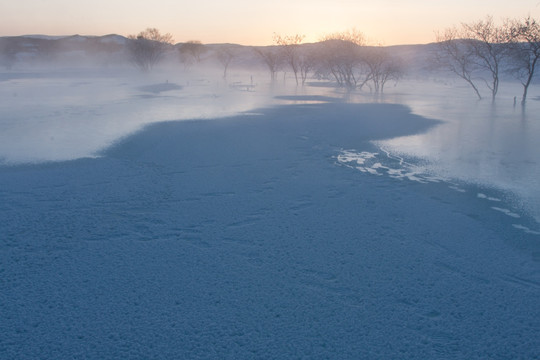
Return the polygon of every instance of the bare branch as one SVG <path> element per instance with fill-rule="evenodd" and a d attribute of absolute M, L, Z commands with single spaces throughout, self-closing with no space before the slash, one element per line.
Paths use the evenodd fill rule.
<path fill-rule="evenodd" d="M 473 89 L 480 100 L 482 97 L 480 93 L 473 77 L 478 69 L 478 67 L 473 59 L 474 55 L 467 43 L 469 40 L 460 39 L 460 33 L 458 29 L 454 27 L 446 29 L 443 33 L 437 33 L 437 47 L 434 53 L 434 60 L 437 65 L 455 74 L 467 82 Z"/>
<path fill-rule="evenodd" d="M 297 34 L 289 36 L 281 36 L 277 34 L 274 34 L 274 43 L 280 46 L 280 47 L 284 61 L 291 67 L 295 76 L 296 84 L 299 84 L 298 76 L 299 70 L 299 46 L 302 42 L 305 36 Z"/>
<path fill-rule="evenodd" d="M 187 67 L 193 63 L 201 63 L 201 57 L 206 51 L 206 47 L 199 41 L 195 40 L 191 40 L 184 43 L 179 47 L 180 59 L 183 64 Z"/>
<path fill-rule="evenodd" d="M 168 46 L 174 42 L 171 34 L 160 34 L 159 30 L 153 28 L 149 28 L 136 35 L 129 35 L 128 49 L 131 56 L 131 60 L 137 67 L 143 71 L 150 71 L 163 57 Z"/>
<path fill-rule="evenodd" d="M 279 53 L 276 48 L 272 47 L 262 48 L 258 48 L 254 47 L 253 49 L 261 58 L 267 67 L 270 73 L 271 78 L 272 82 L 276 80 L 276 74 L 279 69 L 281 65 L 281 58 Z"/>

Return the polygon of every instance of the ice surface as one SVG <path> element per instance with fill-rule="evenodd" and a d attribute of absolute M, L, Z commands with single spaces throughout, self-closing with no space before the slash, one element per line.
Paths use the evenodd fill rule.
<path fill-rule="evenodd" d="M 505 83 L 501 84 L 501 90 L 495 103 L 488 100 L 478 101 L 470 96 L 470 89 L 427 82 L 410 83 L 406 92 L 401 92 L 391 96 L 386 100 L 407 104 L 417 114 L 446 122 L 424 134 L 393 139 L 377 144 L 393 152 L 423 159 L 426 165 L 426 171 L 448 179 L 458 179 L 462 181 L 489 186 L 507 191 L 514 195 L 514 206 L 533 216 L 540 223 L 540 144 L 538 140 L 540 132 L 540 122 L 538 118 L 540 111 L 540 102 L 531 96 L 525 108 L 513 105 L 513 98 L 521 92 L 520 84 Z M 533 95 L 539 91 L 538 87 L 533 87 Z M 406 89 L 408 84 L 402 84 Z"/>
<path fill-rule="evenodd" d="M 392 93 L 379 104 L 351 104 L 351 94 L 309 89 L 293 91 L 288 88 L 242 91 L 215 83 L 178 78 L 87 77 L 48 77 L 39 79 L 12 79 L 0 82 L 2 107 L 0 152 L 5 161 L 0 170 L 0 358 L 177 359 L 217 358 L 244 359 L 264 358 L 499 359 L 540 357 L 540 253 L 537 226 L 525 213 L 516 213 L 502 185 L 461 180 L 460 168 L 453 177 L 453 152 L 444 157 L 448 146 L 439 130 L 447 127 L 455 142 L 454 128 L 479 126 L 420 113 L 423 106 L 388 104 L 408 97 Z M 470 155 L 463 147 L 462 162 L 467 163 Z M 377 100 L 365 94 L 358 101 Z M 425 117 L 449 121 L 445 125 Z"/>
<path fill-rule="evenodd" d="M 179 73 L 159 73 L 143 75 L 127 71 L 118 74 L 95 72 L 85 73 L 39 73 L 22 74 L 18 77 L 0 81 L 0 105 L 2 109 L 2 118 L 0 122 L 0 161 L 7 164 L 49 161 L 71 160 L 84 157 L 94 157 L 101 150 L 109 146 L 117 140 L 135 132 L 152 122 L 172 120 L 217 118 L 252 109 L 268 102 L 268 97 L 261 98 L 260 94 L 233 91 L 221 80 L 199 79 Z"/>

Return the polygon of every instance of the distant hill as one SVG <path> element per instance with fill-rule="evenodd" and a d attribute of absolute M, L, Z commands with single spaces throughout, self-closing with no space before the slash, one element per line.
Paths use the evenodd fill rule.
<path fill-rule="evenodd" d="M 125 45 L 127 41 L 125 37 L 118 35 L 92 36 L 82 36 L 78 35 L 66 36 L 28 35 L 29 36 L 0 37 L 0 64 L 8 68 L 22 62 L 30 65 L 38 63 L 63 63 L 75 65 L 98 65 L 111 64 L 120 61 L 124 61 L 125 55 Z"/>
<path fill-rule="evenodd" d="M 20 66 L 44 64 L 74 66 L 122 66 L 130 63 L 127 48 L 128 38 L 115 34 L 102 36 L 85 36 L 81 35 L 63 36 L 31 35 L 8 37 L 0 37 L 0 67 L 9 68 Z M 273 46 L 259 46 L 255 47 L 232 44 L 205 44 L 206 51 L 203 60 L 214 58 L 216 54 L 226 48 L 234 53 L 234 67 L 258 68 L 265 69 L 260 57 L 253 49 L 271 48 Z M 429 61 L 433 48 L 433 44 L 425 45 L 404 45 L 387 47 L 393 55 L 401 59 L 407 70 L 412 72 L 425 71 L 430 68 Z M 178 50 L 182 43 L 170 46 L 168 55 L 172 62 L 179 61 Z M 300 45 L 304 47 L 319 47 L 321 43 Z"/>

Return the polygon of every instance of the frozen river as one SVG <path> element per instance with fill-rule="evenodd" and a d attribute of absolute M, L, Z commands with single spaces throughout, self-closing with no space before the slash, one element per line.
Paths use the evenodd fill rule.
<path fill-rule="evenodd" d="M 354 149 L 344 149 L 341 160 L 361 161 L 357 168 L 366 172 L 424 182 L 446 181 L 458 191 L 464 191 L 460 186 L 473 185 L 479 187 L 478 197 L 493 200 L 492 208 L 517 218 L 522 216 L 534 218 L 531 231 L 537 233 L 540 229 L 540 125 L 540 89 L 536 86 L 530 87 L 529 100 L 524 108 L 520 105 L 521 85 L 514 83 L 502 83 L 495 104 L 489 99 L 477 100 L 472 90 L 458 81 L 424 79 L 404 81 L 393 87 L 389 87 L 385 95 L 376 97 L 365 93 L 325 92 L 348 102 L 371 102 L 401 104 L 410 108 L 413 113 L 427 118 L 442 121 L 437 125 L 420 134 L 373 142 L 376 147 L 373 153 L 355 154 Z M 311 95 L 323 92 L 318 88 L 305 91 Z M 496 206 L 503 201 L 508 208 Z M 519 228 L 523 225 L 515 224 Z"/>
<path fill-rule="evenodd" d="M 395 95 L 392 100 L 409 106 L 414 113 L 430 118 L 442 120 L 445 122 L 424 134 L 398 138 L 379 143 L 380 146 L 394 153 L 415 157 L 425 161 L 418 164 L 424 167 L 423 171 L 448 179 L 452 179 L 496 189 L 506 192 L 507 200 L 512 202 L 512 206 L 531 215 L 540 223 L 540 140 L 540 92 L 538 87 L 533 87 L 526 107 L 522 108 L 519 103 L 521 85 L 503 83 L 496 103 L 492 103 L 490 99 L 479 101 L 471 95 L 471 91 L 468 87 L 428 86 L 424 87 L 420 84 L 403 84 L 403 93 Z M 517 96 L 518 104 L 514 107 L 513 96 Z"/>
<path fill-rule="evenodd" d="M 7 78 L 0 82 L 0 214 L 0 358 L 76 358 L 99 359 L 203 358 L 418 359 L 447 358 L 480 359 L 538 358 L 540 354 L 540 275 L 537 224 L 527 213 L 533 213 L 538 150 L 535 140 L 539 124 L 502 96 L 496 108 L 470 98 L 467 92 L 430 82 L 403 83 L 378 99 L 364 93 L 350 94 L 327 87 L 256 86 L 252 89 L 250 76 L 231 78 L 229 84 L 157 73 L 152 76 L 36 74 Z M 534 114 L 537 102 L 531 101 L 530 114 Z"/>
<path fill-rule="evenodd" d="M 325 87 L 307 87 L 302 89 L 281 84 L 273 88 L 264 84 L 265 76 L 260 76 L 261 83 L 254 90 L 241 86 L 252 81 L 249 75 L 239 75 L 226 84 L 219 80 L 210 80 L 204 76 L 187 78 L 182 74 L 170 74 L 166 73 L 133 77 L 131 71 L 116 73 L 95 73 L 43 72 L 12 74 L 6 73 L 0 83 L 0 104 L 3 113 L 0 122 L 0 161 L 8 164 L 47 161 L 60 161 L 94 156 L 114 142 L 152 122 L 188 119 L 208 119 L 227 116 L 271 105 L 288 103 L 274 99 L 274 95 L 327 96 L 337 101 L 398 103 L 406 105 L 416 114 L 444 122 L 426 133 L 384 141 L 377 144 L 382 150 L 372 162 L 377 163 L 384 160 L 385 151 L 398 157 L 404 156 L 414 161 L 414 172 L 449 180 L 457 180 L 494 188 L 505 192 L 514 207 L 531 215 L 540 222 L 540 118 L 540 93 L 537 86 L 532 85 L 526 109 L 513 105 L 513 97 L 520 95 L 521 85 L 502 83 L 497 103 L 493 104 L 489 99 L 477 101 L 470 89 L 458 82 L 448 84 L 429 80 L 404 81 L 395 87 L 388 87 L 384 97 L 375 98 L 365 93 L 348 94 Z"/>
<path fill-rule="evenodd" d="M 297 88 L 291 84 L 269 87 L 262 75 L 256 78 L 262 82 L 254 88 L 247 87 L 253 80 L 249 74 L 239 75 L 226 84 L 221 80 L 211 80 L 207 77 L 165 73 L 141 76 L 128 71 L 116 73 L 69 73 L 57 71 L 13 74 L 5 73 L 0 84 L 0 102 L 3 112 L 0 122 L 0 162 L 9 164 L 48 161 L 60 161 L 94 156 L 118 140 L 139 130 L 147 124 L 159 121 L 218 118 L 277 104 L 311 102 L 309 96 L 328 96 L 331 101 L 396 103 L 408 106 L 413 113 L 444 122 L 425 133 L 417 135 L 397 138 L 377 143 L 380 151 L 369 161 L 374 164 L 389 162 L 388 155 L 407 158 L 415 164 L 397 171 L 404 173 L 413 172 L 425 178 L 455 180 L 487 187 L 503 192 L 506 200 L 516 211 L 530 215 L 540 222 L 540 120 L 540 93 L 537 86 L 532 85 L 526 109 L 512 103 L 515 95 L 518 99 L 522 89 L 519 84 L 502 83 L 496 104 L 487 99 L 478 101 L 470 89 L 459 82 L 444 83 L 426 79 L 403 81 L 395 87 L 387 87 L 386 95 L 376 98 L 363 92 L 349 94 L 327 87 Z M 274 96 L 293 95 L 297 101 L 284 101 Z"/>

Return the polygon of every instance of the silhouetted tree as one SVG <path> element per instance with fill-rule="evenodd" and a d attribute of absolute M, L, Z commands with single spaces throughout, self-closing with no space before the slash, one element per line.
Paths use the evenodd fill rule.
<path fill-rule="evenodd" d="M 326 35 L 322 37 L 321 41 L 332 40 L 340 40 L 358 45 L 359 46 L 364 46 L 367 44 L 367 40 L 364 34 L 356 29 L 353 28 L 342 32 L 338 32 Z"/>
<path fill-rule="evenodd" d="M 491 92 L 493 102 L 498 92 L 500 77 L 505 65 L 505 60 L 512 54 L 513 38 L 507 22 L 500 26 L 496 25 L 490 15 L 484 19 L 467 24 L 463 23 L 459 29 L 455 27 L 448 29 L 441 35 L 437 34 L 438 48 L 436 58 L 439 63 L 468 82 L 475 91 L 478 97 L 481 97 L 473 77 L 474 73 L 484 82 Z M 489 79 L 485 79 L 481 76 L 488 74 Z"/>
<path fill-rule="evenodd" d="M 299 84 L 298 75 L 300 70 L 299 57 L 299 47 L 305 36 L 303 35 L 281 36 L 277 34 L 274 34 L 274 43 L 280 46 L 280 50 L 282 51 L 282 55 L 284 62 L 288 64 L 291 68 L 294 74 L 297 86 Z"/>
<path fill-rule="evenodd" d="M 385 84 L 391 80 L 398 81 L 401 77 L 403 73 L 403 68 L 400 61 L 389 53 L 387 49 L 380 47 L 365 48 L 362 52 L 362 59 L 366 66 L 368 71 L 367 79 L 373 84 L 373 89 L 375 93 L 383 93 Z"/>
<path fill-rule="evenodd" d="M 201 62 L 201 56 L 206 52 L 206 48 L 200 41 L 194 40 L 190 40 L 180 46 L 179 49 L 180 56 L 182 61 L 186 67 L 193 63 L 197 63 Z"/>
<path fill-rule="evenodd" d="M 464 80 L 470 85 L 477 95 L 478 99 L 482 98 L 474 79 L 474 74 L 479 68 L 474 58 L 475 55 L 468 43 L 473 40 L 465 39 L 460 39 L 460 34 L 458 29 L 454 27 L 445 30 L 444 33 L 437 33 L 436 48 L 434 52 L 434 60 L 437 66 L 445 69 L 453 73 Z"/>
<path fill-rule="evenodd" d="M 487 72 L 491 77 L 490 81 L 484 81 L 492 94 L 492 100 L 495 100 L 498 91 L 501 69 L 503 60 L 508 53 L 508 36 L 505 27 L 495 25 L 491 16 L 488 16 L 483 20 L 467 24 L 462 24 L 463 30 L 462 38 L 467 39 L 466 45 L 469 49 L 468 51 L 472 52 L 475 65 Z"/>
<path fill-rule="evenodd" d="M 229 66 L 235 57 L 235 54 L 233 49 L 230 45 L 226 45 L 218 49 L 216 53 L 216 57 L 217 59 L 223 67 L 223 79 L 227 80 L 227 73 Z"/>
<path fill-rule="evenodd" d="M 312 72 L 315 68 L 317 63 L 317 59 L 315 49 L 310 45 L 305 45 L 299 49 L 298 64 L 298 68 L 300 75 L 302 85 L 304 85 L 308 77 L 310 72 Z"/>
<path fill-rule="evenodd" d="M 131 61 L 140 69 L 143 71 L 150 71 L 163 57 L 169 45 L 173 43 L 172 35 L 168 34 L 161 34 L 156 28 L 149 28 L 136 35 L 129 35 L 128 49 L 131 57 Z"/>
<path fill-rule="evenodd" d="M 365 45 L 365 37 L 361 32 L 354 30 L 350 30 L 346 32 L 330 34 L 321 39 L 317 56 L 317 73 L 320 77 L 327 78 L 333 78 L 339 86 L 345 87 L 351 89 L 360 88 L 368 82 L 369 78 L 369 73 L 366 68 L 361 56 L 361 47 Z"/>
<path fill-rule="evenodd" d="M 281 58 L 280 53 L 276 47 L 272 47 L 258 48 L 254 47 L 253 49 L 261 58 L 267 67 L 270 73 L 271 81 L 276 81 L 276 75 L 280 68 L 282 63 L 282 59 Z"/>
<path fill-rule="evenodd" d="M 512 64 L 510 70 L 523 85 L 523 93 L 521 103 L 525 105 L 529 87 L 535 74 L 537 64 L 540 58 L 540 24 L 534 19 L 529 16 L 521 20 L 514 20 L 510 22 L 510 31 L 512 42 L 511 52 Z"/>

